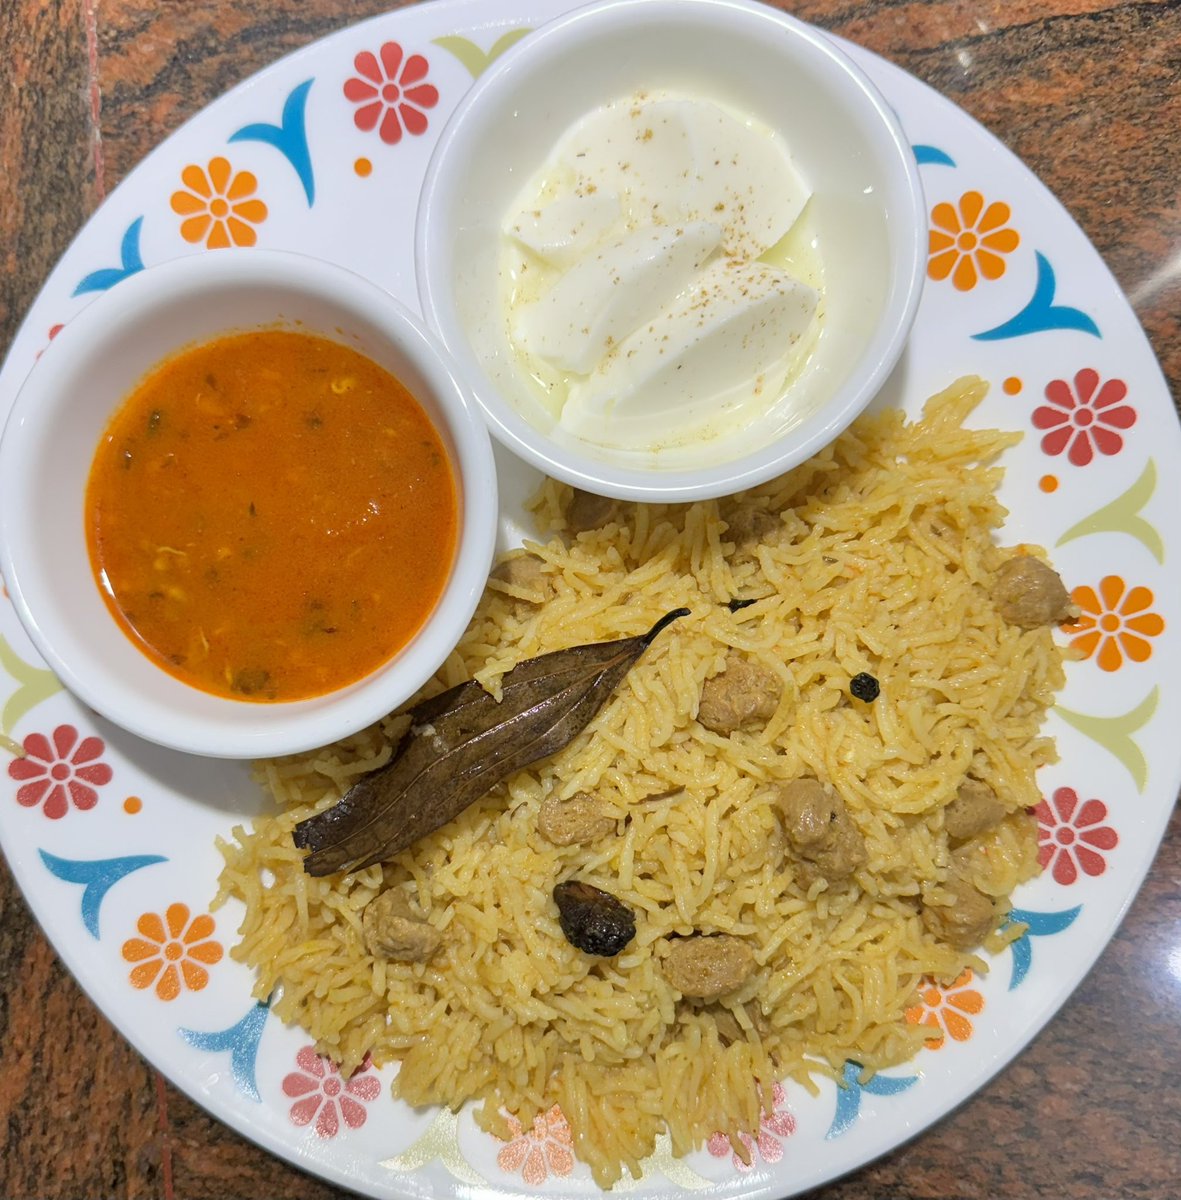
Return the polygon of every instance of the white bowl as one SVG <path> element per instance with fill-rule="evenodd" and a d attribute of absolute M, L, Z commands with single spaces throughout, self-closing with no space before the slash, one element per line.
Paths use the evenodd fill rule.
<path fill-rule="evenodd" d="M 0 442 L 0 566 L 21 622 L 47 663 L 80 700 L 134 734 L 181 751 L 229 759 L 290 754 L 334 741 L 378 719 L 402 703 L 432 675 L 462 635 L 486 582 L 496 533 L 496 477 L 487 429 L 446 354 L 410 313 L 378 287 L 347 270 L 297 254 L 255 250 L 214 252 L 168 262 L 125 280 L 94 301 L 59 333 L 21 389 Z M 407 386 L 433 422 L 450 455 L 458 487 L 459 535 L 449 580 L 428 622 L 402 651 L 361 681 L 318 698 L 267 704 L 221 698 L 187 685 L 154 665 L 114 623 L 92 574 L 84 526 L 84 495 L 91 461 L 111 414 L 150 369 L 184 345 L 262 326 L 293 327 L 349 344 L 391 372 Z"/>
<path fill-rule="evenodd" d="M 600 494 L 639 500 L 687 500 L 721 495 L 755 485 L 797 464 L 832 440 L 872 399 L 897 361 L 916 314 L 926 262 L 925 207 L 913 152 L 890 107 L 860 69 L 823 34 L 781 12 L 742 0 L 608 0 L 559 17 L 522 40 L 482 75 L 446 125 L 428 169 L 416 221 L 416 270 L 423 313 L 454 357 L 499 442 L 550 475 Z M 659 90 L 715 101 L 780 133 L 814 194 L 815 237 L 826 275 L 824 330 L 807 366 L 782 401 L 738 434 L 665 453 L 610 450 L 572 437 L 546 412 L 510 349 L 498 283 L 503 222 L 524 185 L 533 179 L 565 130 L 595 108 L 638 92 Z"/>

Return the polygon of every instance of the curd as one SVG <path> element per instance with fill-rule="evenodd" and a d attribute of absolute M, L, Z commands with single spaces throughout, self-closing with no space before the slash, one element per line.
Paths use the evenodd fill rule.
<path fill-rule="evenodd" d="M 733 432 L 773 407 L 806 361 L 823 317 L 821 264 L 796 251 L 810 193 L 778 134 L 708 101 L 661 94 L 633 96 L 596 109 L 568 130 L 506 217 L 502 278 L 509 344 L 556 423 L 571 435 L 602 446 L 654 451 Z"/>

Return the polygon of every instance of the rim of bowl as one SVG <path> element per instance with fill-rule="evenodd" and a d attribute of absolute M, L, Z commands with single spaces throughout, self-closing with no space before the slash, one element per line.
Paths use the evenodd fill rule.
<path fill-rule="evenodd" d="M 496 469 L 487 426 L 448 351 L 413 312 L 373 281 L 343 266 L 290 250 L 253 249 L 188 255 L 151 266 L 97 297 L 61 330 L 51 349 L 23 381 L 0 436 L 0 567 L 20 623 L 44 660 L 73 695 L 120 728 L 169 749 L 226 760 L 301 753 L 347 736 L 395 710 L 432 676 L 461 638 L 483 591 L 494 552 L 498 521 Z M 36 413 L 75 402 L 55 398 L 54 389 L 121 332 L 126 333 L 148 316 L 159 296 L 209 295 L 238 285 L 271 287 L 324 302 L 345 314 L 351 309 L 411 361 L 427 381 L 451 443 L 460 525 L 451 573 L 431 614 L 403 649 L 354 683 L 317 697 L 261 704 L 215 696 L 155 670 L 179 689 L 198 694 L 211 713 L 197 716 L 147 702 L 125 703 L 119 688 L 110 693 L 111 672 L 81 674 L 57 651 L 58 613 L 49 613 L 50 629 L 31 604 L 23 583 L 33 540 L 27 536 L 26 501 L 34 470 L 20 464 L 26 440 L 39 424 Z M 109 635 L 131 641 L 110 617 Z M 224 334 L 254 326 L 227 323 Z M 223 334 L 215 332 L 195 339 L 205 342 Z"/>
<path fill-rule="evenodd" d="M 880 391 L 902 355 L 917 313 L 926 269 L 926 209 L 918 165 L 895 111 L 865 72 L 823 31 L 786 13 L 751 0 L 597 0 L 547 21 L 500 56 L 465 94 L 444 127 L 429 162 L 418 205 L 415 235 L 415 271 L 420 305 L 427 323 L 459 366 L 496 440 L 525 461 L 562 482 L 617 499 L 656 502 L 682 502 L 719 497 L 761 484 L 810 458 L 846 429 Z M 574 43 L 584 26 L 605 21 L 620 24 L 661 9 L 672 19 L 694 10 L 787 30 L 841 72 L 875 112 L 893 153 L 905 211 L 889 213 L 889 228 L 902 230 L 896 268 L 882 308 L 884 315 L 867 348 L 865 368 L 843 387 L 849 393 L 840 408 L 820 407 L 826 418 L 789 450 L 769 446 L 709 467 L 651 469 L 610 464 L 551 438 L 536 428 L 502 396 L 488 402 L 484 393 L 497 391 L 468 347 L 466 334 L 450 303 L 451 283 L 438 277 L 433 266 L 447 257 L 433 252 L 440 236 L 437 215 L 440 197 L 462 184 L 462 140 L 471 117 L 484 105 L 510 95 L 518 75 L 532 59 Z"/>

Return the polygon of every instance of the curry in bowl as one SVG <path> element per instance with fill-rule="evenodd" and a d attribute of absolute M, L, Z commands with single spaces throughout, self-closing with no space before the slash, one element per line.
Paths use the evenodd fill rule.
<path fill-rule="evenodd" d="M 453 471 L 439 433 L 410 392 L 389 372 L 349 346 L 307 332 L 267 329 L 227 335 L 181 351 L 151 370 L 115 414 L 100 440 L 86 490 L 86 528 L 91 565 L 107 606 L 124 632 L 156 664 L 185 683 L 224 697 L 255 701 L 292 701 L 322 695 L 367 676 L 406 645 L 427 620 L 448 581 L 457 541 L 457 496 Z"/>

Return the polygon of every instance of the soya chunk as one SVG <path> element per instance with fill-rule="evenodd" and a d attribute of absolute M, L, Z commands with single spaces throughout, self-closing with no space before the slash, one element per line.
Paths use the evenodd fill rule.
<path fill-rule="evenodd" d="M 935 938 L 961 950 L 968 950 L 978 946 L 993 928 L 996 919 L 993 902 L 967 880 L 953 873 L 943 886 L 955 898 L 951 905 L 924 905 L 921 914 L 923 924 Z"/>
<path fill-rule="evenodd" d="M 949 837 L 958 840 L 969 839 L 997 825 L 1005 815 L 1005 808 L 989 786 L 980 781 L 968 778 L 961 784 L 956 796 L 944 809 L 944 827 Z"/>
<path fill-rule="evenodd" d="M 526 553 L 507 558 L 496 566 L 491 573 L 492 578 L 508 585 L 528 590 L 536 590 L 547 582 L 545 577 L 543 561 L 535 555 Z"/>
<path fill-rule="evenodd" d="M 614 832 L 617 823 L 596 796 L 586 792 L 579 792 L 564 800 L 553 794 L 547 795 L 540 805 L 538 816 L 538 829 L 547 840 L 558 846 L 587 844 Z"/>
<path fill-rule="evenodd" d="M 777 515 L 752 505 L 739 507 L 728 519 L 727 525 L 726 538 L 734 543 L 736 553 L 749 549 L 763 540 L 780 527 L 781 523 Z"/>
<path fill-rule="evenodd" d="M 992 598 L 1002 618 L 1008 623 L 1028 629 L 1059 622 L 1068 618 L 1072 612 L 1069 594 L 1057 573 L 1039 559 L 1029 555 L 1020 555 L 1005 562 L 997 572 L 992 592 Z"/>
<path fill-rule="evenodd" d="M 566 510 L 566 529 L 568 533 L 575 534 L 603 527 L 612 519 L 616 511 L 616 502 L 612 499 L 576 488 Z"/>
<path fill-rule="evenodd" d="M 867 857 L 863 837 L 835 789 L 813 778 L 804 777 L 778 787 L 778 800 L 783 814 L 785 830 L 790 847 L 798 858 L 811 865 L 828 880 L 835 882 L 846 878 L 866 862 Z"/>
<path fill-rule="evenodd" d="M 397 961 L 420 962 L 430 957 L 441 943 L 441 935 L 433 926 L 415 914 L 407 896 L 397 887 L 381 893 L 366 906 L 361 918 L 366 950 L 375 957 Z"/>
<path fill-rule="evenodd" d="M 697 935 L 671 940 L 669 953 L 660 965 L 667 982 L 685 996 L 706 1001 L 714 1000 L 741 987 L 755 972 L 757 964 L 753 951 L 742 939 L 726 934 L 710 935 Z"/>
<path fill-rule="evenodd" d="M 704 727 L 720 734 L 727 735 L 749 723 L 764 723 L 776 712 L 782 692 L 782 682 L 773 672 L 733 651 L 727 657 L 723 671 L 703 683 L 697 718 Z"/>

